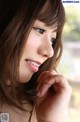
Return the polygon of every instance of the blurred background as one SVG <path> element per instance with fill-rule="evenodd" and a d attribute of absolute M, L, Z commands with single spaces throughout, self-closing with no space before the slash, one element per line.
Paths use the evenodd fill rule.
<path fill-rule="evenodd" d="M 68 5 L 70 6 L 63 6 L 65 7 L 66 17 L 66 22 L 64 27 L 63 36 L 63 52 L 62 57 L 57 70 L 58 70 L 58 72 L 63 74 L 68 80 L 69 83 L 72 87 L 72 94 L 69 106 L 69 118 L 68 122 L 80 122 L 80 6 Z"/>

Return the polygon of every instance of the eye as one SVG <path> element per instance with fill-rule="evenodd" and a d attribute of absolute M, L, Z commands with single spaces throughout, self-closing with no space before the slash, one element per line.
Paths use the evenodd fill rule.
<path fill-rule="evenodd" d="M 33 27 L 38 33 L 42 34 L 46 31 L 44 29 Z"/>
<path fill-rule="evenodd" d="M 56 38 L 52 38 L 51 41 L 52 44 L 54 44 L 56 40 Z"/>

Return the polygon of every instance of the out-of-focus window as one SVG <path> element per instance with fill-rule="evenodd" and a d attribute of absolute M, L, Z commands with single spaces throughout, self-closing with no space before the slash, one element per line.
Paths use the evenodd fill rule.
<path fill-rule="evenodd" d="M 72 94 L 69 106 L 69 118 L 68 122 L 80 122 L 80 7 L 80 3 L 79 2 L 76 6 L 72 5 L 69 4 L 69 6 L 65 6 L 66 18 L 66 22 L 64 27 L 63 36 L 63 52 L 61 60 L 59 64 L 58 69 L 59 73 L 61 73 L 68 79 L 69 83 L 72 87 Z"/>

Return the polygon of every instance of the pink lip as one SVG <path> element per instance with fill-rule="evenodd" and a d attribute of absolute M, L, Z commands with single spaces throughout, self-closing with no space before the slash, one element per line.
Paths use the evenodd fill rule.
<path fill-rule="evenodd" d="M 41 63 L 36 61 L 25 59 L 25 61 L 26 61 L 28 66 L 33 72 L 37 72 L 39 69 L 39 65 L 40 67 Z M 33 65 L 33 63 L 31 62 L 37 63 L 38 66 Z"/>

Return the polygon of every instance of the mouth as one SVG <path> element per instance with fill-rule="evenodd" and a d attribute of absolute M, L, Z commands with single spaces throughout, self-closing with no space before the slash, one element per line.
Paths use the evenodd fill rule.
<path fill-rule="evenodd" d="M 27 59 L 25 59 L 26 62 L 28 66 L 33 72 L 37 72 L 38 71 L 41 64 L 40 62 L 39 64 L 39 62 Z"/>

